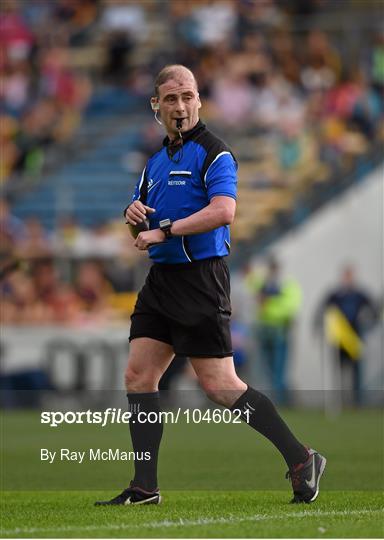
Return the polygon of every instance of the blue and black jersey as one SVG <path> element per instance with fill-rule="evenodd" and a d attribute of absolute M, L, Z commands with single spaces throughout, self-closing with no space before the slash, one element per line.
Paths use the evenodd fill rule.
<path fill-rule="evenodd" d="M 183 134 L 183 146 L 171 147 L 168 136 L 164 139 L 163 147 L 149 159 L 135 190 L 132 202 L 139 199 L 145 204 L 156 209 L 155 213 L 149 215 L 150 229 L 159 228 L 159 221 L 168 218 L 174 221 L 187 217 L 206 207 L 214 196 L 228 196 L 236 199 L 237 177 L 237 163 L 229 148 L 199 121 L 193 129 Z M 230 246 L 230 237 L 229 226 L 222 226 L 211 231 L 194 235 L 174 237 L 149 249 L 149 256 L 157 263 L 185 263 L 215 257 L 221 257 L 229 254 Z"/>

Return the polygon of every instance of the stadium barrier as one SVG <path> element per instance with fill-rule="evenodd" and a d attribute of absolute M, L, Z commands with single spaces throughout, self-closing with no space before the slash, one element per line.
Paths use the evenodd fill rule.
<path fill-rule="evenodd" d="M 92 394 L 92 405 L 98 405 L 105 400 L 106 394 L 110 391 L 123 389 L 122 375 L 126 360 L 128 348 L 127 329 L 109 328 L 97 329 L 47 328 L 41 327 L 37 333 L 35 327 L 4 327 L 1 334 L 0 345 L 3 352 L 3 359 L 0 374 L 1 386 L 9 393 L 13 391 L 13 399 L 4 400 L 1 405 L 15 407 L 26 405 L 25 396 L 29 389 L 34 395 L 31 405 L 40 405 L 42 395 L 47 389 L 49 394 L 55 393 L 55 400 L 81 395 L 87 400 Z M 30 373 L 35 373 L 33 377 L 29 376 Z M 20 397 L 16 399 L 18 392 Z"/>

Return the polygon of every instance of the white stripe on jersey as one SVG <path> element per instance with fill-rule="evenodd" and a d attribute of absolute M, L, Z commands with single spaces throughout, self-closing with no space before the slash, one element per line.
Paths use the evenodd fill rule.
<path fill-rule="evenodd" d="M 139 195 L 137 200 L 140 200 L 140 193 L 141 189 L 145 176 L 146 167 L 144 167 L 144 170 L 143 170 L 140 182 L 138 188 Z"/>
<path fill-rule="evenodd" d="M 182 244 L 183 250 L 189 262 L 193 262 L 192 261 L 188 255 L 186 250 L 185 247 L 184 240 L 184 236 L 182 236 Z"/>
<path fill-rule="evenodd" d="M 211 163 L 208 168 L 204 176 L 204 182 L 206 189 L 207 187 L 206 180 L 208 172 L 210 168 L 222 155 L 226 155 L 227 154 L 231 155 L 231 152 L 227 151 L 222 151 L 224 152 L 219 153 Z"/>

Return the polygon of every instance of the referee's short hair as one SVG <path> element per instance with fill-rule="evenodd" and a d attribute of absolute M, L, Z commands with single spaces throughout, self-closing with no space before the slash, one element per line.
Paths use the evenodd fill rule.
<path fill-rule="evenodd" d="M 191 70 L 184 66 L 180 64 L 171 64 L 173 65 L 168 65 L 163 68 L 158 74 L 155 80 L 155 95 L 159 98 L 159 87 L 166 82 L 171 79 L 178 79 L 180 76 L 188 74 L 196 86 L 196 90 L 198 90 L 197 82 L 195 77 Z"/>

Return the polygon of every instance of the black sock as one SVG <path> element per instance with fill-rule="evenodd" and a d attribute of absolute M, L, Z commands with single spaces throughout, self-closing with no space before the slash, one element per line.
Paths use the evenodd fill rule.
<path fill-rule="evenodd" d="M 160 405 L 159 392 L 151 393 L 127 393 L 129 409 L 132 415 L 129 424 L 133 448 L 136 455 L 135 464 L 135 475 L 131 485 L 141 488 L 146 491 L 154 491 L 157 487 L 157 469 L 158 453 L 163 431 L 163 425 L 159 417 L 160 409 Z M 154 413 L 149 418 L 151 422 L 139 422 L 138 417 L 140 412 L 147 413 Z M 139 419 L 143 420 L 146 415 L 141 415 Z M 157 421 L 153 422 L 156 418 L 157 414 Z"/>
<path fill-rule="evenodd" d="M 308 451 L 295 437 L 278 413 L 273 404 L 268 397 L 248 386 L 248 388 L 230 408 L 232 410 L 239 409 L 243 411 L 242 418 L 245 421 L 254 429 L 263 435 L 273 443 L 281 453 L 289 467 L 304 462 L 308 459 Z M 244 410 L 249 411 L 249 416 L 244 414 Z"/>

